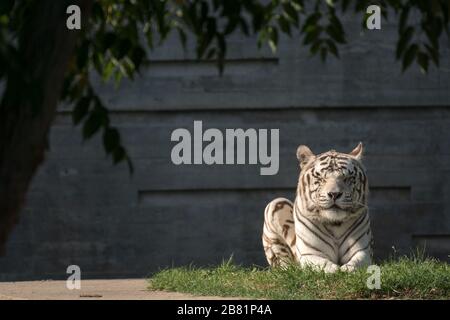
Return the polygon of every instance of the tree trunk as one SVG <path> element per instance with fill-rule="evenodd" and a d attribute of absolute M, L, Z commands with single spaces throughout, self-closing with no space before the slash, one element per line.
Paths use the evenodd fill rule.
<path fill-rule="evenodd" d="M 33 177 L 44 158 L 50 126 L 55 115 L 61 92 L 63 80 L 70 60 L 73 53 L 79 31 L 66 29 L 66 9 L 69 4 L 76 4 L 80 6 L 84 23 L 91 4 L 92 0 L 78 0 L 67 1 L 41 0 L 32 2 L 19 43 L 19 51 L 25 67 L 38 90 L 40 101 L 38 105 L 32 103 L 35 96 L 24 88 L 23 74 L 9 76 L 5 89 L 0 107 L 0 253 L 4 252 L 6 241 L 14 226 L 18 221 L 20 210 L 23 206 L 27 190 Z"/>

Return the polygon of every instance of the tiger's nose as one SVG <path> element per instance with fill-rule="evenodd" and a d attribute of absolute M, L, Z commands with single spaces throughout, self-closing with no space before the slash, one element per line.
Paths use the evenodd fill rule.
<path fill-rule="evenodd" d="M 343 193 L 341 192 L 328 192 L 328 195 L 331 199 L 336 200 L 341 197 Z"/>

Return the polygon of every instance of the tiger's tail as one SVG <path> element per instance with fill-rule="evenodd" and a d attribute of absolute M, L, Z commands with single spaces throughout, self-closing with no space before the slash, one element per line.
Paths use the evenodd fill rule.
<path fill-rule="evenodd" d="M 266 207 L 264 215 L 264 223 L 262 240 L 266 258 L 270 266 L 284 266 L 297 260 L 297 256 L 295 246 L 295 240 L 296 242 L 293 214 L 293 206 L 292 202 L 284 198 L 277 198 L 269 203 Z"/>

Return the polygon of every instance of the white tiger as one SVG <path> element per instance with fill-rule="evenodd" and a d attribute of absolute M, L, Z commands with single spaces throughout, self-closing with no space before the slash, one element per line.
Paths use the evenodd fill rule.
<path fill-rule="evenodd" d="M 370 265 L 372 260 L 372 236 L 367 205 L 368 191 L 368 181 L 361 160 L 364 146 L 360 143 L 349 155 L 332 150 L 315 156 L 308 147 L 302 145 L 297 150 L 297 157 L 301 168 L 295 201 L 294 203 L 284 198 L 278 198 L 269 203 L 266 208 L 262 239 L 265 253 L 268 263 L 272 266 L 282 266 L 292 260 L 303 266 L 309 265 L 327 272 L 344 271 L 352 271 L 356 268 L 363 266 Z"/>

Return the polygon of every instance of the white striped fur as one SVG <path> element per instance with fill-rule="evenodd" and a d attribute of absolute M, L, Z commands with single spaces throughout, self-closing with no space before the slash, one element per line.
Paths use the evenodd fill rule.
<path fill-rule="evenodd" d="M 348 154 L 340 153 L 333 150 L 315 156 L 307 146 L 299 146 L 297 153 L 301 169 L 295 202 L 282 198 L 278 198 L 269 203 L 265 209 L 263 233 L 263 245 L 267 260 L 271 266 L 283 266 L 292 261 L 304 266 L 309 265 L 327 272 L 334 272 L 340 269 L 344 271 L 351 271 L 359 267 L 371 264 L 372 258 L 372 238 L 367 204 L 368 194 L 368 181 L 361 160 L 363 149 L 361 142 L 353 151 Z"/>

